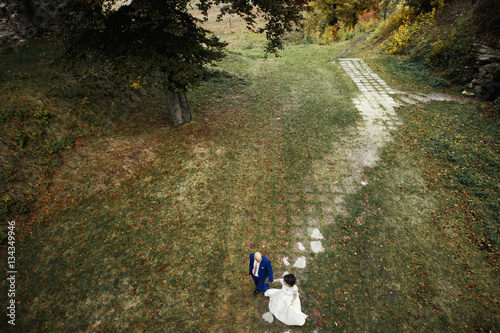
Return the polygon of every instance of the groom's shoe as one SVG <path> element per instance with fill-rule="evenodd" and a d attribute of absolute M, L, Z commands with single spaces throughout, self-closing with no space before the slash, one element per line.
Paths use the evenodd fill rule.
<path fill-rule="evenodd" d="M 254 296 L 258 294 L 259 293 L 258 289 L 255 289 L 254 294 Z"/>

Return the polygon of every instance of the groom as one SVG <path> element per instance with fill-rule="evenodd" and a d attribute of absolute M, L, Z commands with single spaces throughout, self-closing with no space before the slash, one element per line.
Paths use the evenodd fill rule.
<path fill-rule="evenodd" d="M 271 284 L 273 281 L 273 275 L 271 263 L 269 259 L 263 256 L 262 256 L 260 252 L 256 252 L 251 254 L 250 253 L 249 274 L 253 279 L 256 286 L 257 287 L 254 292 L 254 295 L 256 295 L 260 292 L 264 292 L 269 288 L 269 284 L 265 283 L 265 281 L 268 277 Z"/>

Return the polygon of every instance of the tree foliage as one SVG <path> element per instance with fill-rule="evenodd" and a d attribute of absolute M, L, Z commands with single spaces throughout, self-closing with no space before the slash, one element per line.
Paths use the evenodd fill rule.
<path fill-rule="evenodd" d="M 76 61 L 84 59 L 111 61 L 121 77 L 133 82 L 151 80 L 171 90 L 183 90 L 206 78 L 206 65 L 222 59 L 224 43 L 200 26 L 202 20 L 193 16 L 189 11 L 191 1 L 184 0 L 134 0 L 113 10 L 113 6 L 120 0 L 105 1 L 101 0 L 69 0 L 61 16 L 59 29 L 65 57 Z M 254 30 L 266 33 L 269 41 L 267 51 L 275 52 L 282 47 L 281 36 L 299 18 L 301 1 L 294 0 L 266 1 L 231 0 L 215 1 L 202 0 L 195 4 L 207 18 L 210 7 L 221 5 L 221 15 L 228 13 L 237 14 L 245 19 L 249 27 L 253 29 L 257 15 L 262 15 L 266 20 L 266 27 Z"/>
<path fill-rule="evenodd" d="M 341 2 L 337 9 L 337 13 L 339 20 L 343 22 L 346 26 L 350 27 L 354 27 L 358 22 L 359 16 L 365 12 L 369 11 L 373 11 L 378 12 L 380 9 L 378 0 L 346 0 Z"/>
<path fill-rule="evenodd" d="M 317 0 L 315 1 L 311 1 L 309 4 L 311 8 L 322 16 L 323 16 L 323 20 L 327 25 L 331 26 L 335 25 L 338 21 L 337 8 L 342 0 Z"/>
<path fill-rule="evenodd" d="M 358 23 L 358 19 L 360 15 L 367 11 L 373 11 L 378 12 L 380 9 L 378 0 L 318 0 L 310 2 L 310 5 L 314 10 L 322 16 L 326 25 L 332 26 L 338 23 L 340 23 L 348 27 L 353 27 Z"/>
<path fill-rule="evenodd" d="M 97 62 L 112 63 L 118 77 L 132 84 L 151 82 L 159 83 L 169 90 L 183 90 L 207 75 L 204 66 L 223 57 L 221 49 L 225 45 L 198 25 L 198 21 L 187 10 L 187 1 L 148 1 L 134 0 L 131 4 L 112 9 L 114 2 L 69 0 L 62 14 L 59 27 L 63 56 L 73 62 L 77 62 L 87 59 Z"/>
<path fill-rule="evenodd" d="M 414 9 L 416 9 L 415 10 L 417 14 L 422 13 L 426 13 L 431 12 L 433 8 L 440 8 L 445 5 L 445 0 L 404 0 L 404 4 Z"/>
<path fill-rule="evenodd" d="M 178 116 L 171 115 L 171 120 L 178 124 L 189 121 L 190 117 L 184 91 L 198 82 L 207 78 L 207 65 L 222 59 L 225 44 L 207 30 L 201 27 L 200 23 L 208 17 L 208 10 L 215 6 L 220 6 L 220 16 L 227 14 L 236 14 L 245 19 L 249 28 L 259 32 L 265 32 L 268 39 L 267 52 L 275 52 L 282 47 L 282 34 L 291 28 L 294 22 L 298 22 L 301 7 L 305 4 L 303 0 L 201 0 L 194 4 L 202 12 L 204 19 L 195 18 L 188 10 L 194 5 L 190 0 L 133 0 L 121 5 L 119 0 L 68 0 L 60 17 L 59 31 L 63 58 L 76 62 L 88 59 L 98 62 L 111 63 L 118 77 L 135 86 L 146 83 L 160 85 L 167 91 L 170 113 L 174 109 L 183 110 L 189 117 L 177 120 Z M 260 15 L 265 19 L 266 25 L 262 28 L 255 28 L 256 18 Z M 171 105 L 171 101 L 177 101 L 176 105 Z"/>

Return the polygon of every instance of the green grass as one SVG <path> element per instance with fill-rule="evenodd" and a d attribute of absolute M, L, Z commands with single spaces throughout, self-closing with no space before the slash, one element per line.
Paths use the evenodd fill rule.
<path fill-rule="evenodd" d="M 380 57 L 377 55 L 368 61 L 371 66 L 376 69 L 379 76 L 391 86 L 397 87 L 402 91 L 411 93 L 418 92 L 430 93 L 431 92 L 443 92 L 456 94 L 460 94 L 462 90 L 458 87 L 452 87 L 450 83 L 444 79 L 438 76 L 428 67 L 420 63 L 411 61 L 405 58 L 390 56 Z"/>
<path fill-rule="evenodd" d="M 252 283 L 246 272 L 248 253 L 259 250 L 273 259 L 277 277 L 286 269 L 280 260 L 292 246 L 291 215 L 307 203 L 300 189 L 303 175 L 309 173 L 314 158 L 328 151 L 329 143 L 357 120 L 347 89 L 327 82 L 337 80 L 341 70 L 328 64 L 335 49 L 298 47 L 289 50 L 282 58 L 263 61 L 261 50 L 245 49 L 229 55 L 228 60 L 220 66 L 224 74 L 193 91 L 190 95 L 195 121 L 180 128 L 172 128 L 159 123 L 90 139 L 69 154 L 54 176 L 50 190 L 37 205 L 37 210 L 30 221 L 18 221 L 23 234 L 19 236 L 20 285 L 24 288 L 18 310 L 19 326 L 35 331 L 82 330 L 112 330 L 225 331 L 256 331 L 262 326 L 259 311 L 265 307 L 265 301 L 252 295 Z M 299 196 L 292 209 L 288 204 L 291 195 Z M 281 75 L 288 72 L 308 76 L 300 82 L 295 75 Z M 310 62 L 309 68 L 301 68 L 295 61 Z M 280 331 L 280 326 L 272 326 L 271 331 Z"/>
<path fill-rule="evenodd" d="M 60 123 L 83 135 L 75 143 L 62 138 L 52 144 L 66 150 L 52 170 L 29 218 L 17 219 L 18 296 L 16 329 L 28 332 L 101 331 L 176 332 L 282 332 L 288 328 L 278 323 L 265 324 L 260 315 L 267 310 L 267 298 L 252 295 L 254 287 L 247 270 L 249 252 L 260 251 L 272 260 L 276 278 L 288 269 L 298 276 L 303 310 L 312 316 L 303 328 L 293 328 L 293 332 L 368 331 L 372 332 L 493 330 L 499 326 L 497 253 L 498 221 L 498 119 L 485 117 L 474 107 L 452 103 L 434 103 L 402 108 L 397 111 L 406 124 L 394 133 L 394 141 L 384 149 L 379 165 L 363 173 L 369 185 L 354 193 L 345 195 L 349 216 L 329 212 L 337 197 L 332 187 L 351 170 L 343 162 L 346 149 L 335 149 L 342 138 L 350 137 L 361 118 L 351 101 L 359 92 L 334 59 L 348 55 L 351 44 L 341 43 L 330 46 L 304 45 L 290 46 L 277 58 L 262 61 L 262 50 L 255 48 L 234 48 L 219 68 L 222 74 L 188 93 L 195 121 L 175 129 L 165 123 L 161 93 L 145 93 L 124 122 L 106 112 L 101 119 L 110 126 L 104 131 L 83 131 L 85 122 L 70 117 Z M 295 243 L 304 240 L 315 221 L 320 221 L 325 253 L 304 252 L 309 263 L 305 271 L 284 266 L 282 258 L 296 256 Z M 52 98 L 53 104 L 32 105 L 26 121 L 16 120 L 17 126 L 46 121 L 51 124 L 69 100 L 68 93 Z M 93 106 L 123 102 L 123 96 L 112 90 L 110 97 L 92 94 L 94 87 L 77 87 L 89 93 L 72 92 L 76 103 Z M 411 70 L 393 74 L 393 60 L 379 60 L 379 72 L 399 90 L 415 73 Z M 2 77 L 10 92 L 25 96 L 24 81 L 35 87 L 39 73 L 28 66 L 19 72 L 31 72 L 29 79 Z M 30 136 L 17 128 L 10 134 L 20 148 L 31 147 Z M 328 171 L 318 176 L 320 162 L 331 161 Z M 6 280 L 1 281 L 1 290 L 6 290 Z"/>
<path fill-rule="evenodd" d="M 345 219 L 338 225 L 328 227 L 324 233 L 329 242 L 326 254 L 318 258 L 311 270 L 307 291 L 317 300 L 316 308 L 325 315 L 322 324 L 326 332 L 338 328 L 349 333 L 354 330 L 383 332 L 394 331 L 493 331 L 499 326 L 498 297 L 500 290 L 498 286 L 498 177 L 498 125 L 496 119 L 487 118 L 470 105 L 434 102 L 423 106 L 405 107 L 399 113 L 406 125 L 396 133 L 395 141 L 385 149 L 380 164 L 372 171 L 367 173 L 369 185 L 351 198 L 351 211 L 357 210 L 357 219 Z M 324 270 L 328 265 L 333 265 L 333 270 Z"/>
<path fill-rule="evenodd" d="M 58 46 L 52 41 L 34 40 L 14 48 L 3 50 L 1 54 L 2 64 L 0 75 L 0 128 L 2 132 L 0 150 L 0 182 L 5 185 L 0 190 L 0 216 L 2 220 L 17 218 L 29 212 L 36 197 L 47 188 L 43 185 L 50 182 L 56 167 L 63 164 L 65 151 L 74 147 L 78 142 L 88 136 L 94 136 L 110 132 L 119 128 L 129 127 L 130 123 L 141 122 L 151 118 L 156 118 L 156 109 L 162 109 L 161 94 L 150 92 L 145 95 L 140 91 L 127 90 L 112 82 L 110 73 L 88 66 L 83 66 L 74 71 L 56 65 L 53 60 Z M 138 110 L 149 115 L 138 119 L 134 117 Z M 146 104 L 141 104 L 144 98 L 148 98 L 149 109 Z M 4 232 L 2 224 L 2 237 Z"/>
<path fill-rule="evenodd" d="M 321 325 L 325 330 L 393 332 L 406 331 L 494 331 L 500 326 L 500 318 L 497 307 L 500 290 L 498 286 L 498 206 L 499 202 L 498 141 L 498 117 L 490 104 L 439 102 L 400 108 L 397 114 L 404 120 L 404 126 L 393 134 L 395 140 L 383 150 L 382 159 L 374 170 L 366 172 L 367 187 L 347 199 L 349 211 L 355 212 L 352 217 L 339 219 L 339 223 L 325 227 L 323 233 L 328 241 L 325 255 L 318 257 L 310 269 L 307 287 L 308 296 L 314 300 L 313 312 L 322 313 Z M 446 85 L 434 84 L 436 77 L 428 70 L 417 64 L 393 57 L 383 57 L 359 44 L 346 51 L 349 56 L 366 56 L 369 64 L 387 82 L 396 89 L 409 92 L 419 91 L 457 93 Z"/>

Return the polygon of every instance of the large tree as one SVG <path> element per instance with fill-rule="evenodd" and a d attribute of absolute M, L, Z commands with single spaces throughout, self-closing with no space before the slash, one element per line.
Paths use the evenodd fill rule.
<path fill-rule="evenodd" d="M 268 39 L 267 51 L 274 52 L 282 47 L 281 37 L 285 31 L 290 29 L 300 16 L 300 10 L 305 1 L 299 0 L 200 0 L 195 3 L 187 0 L 131 0 L 120 6 L 120 0 L 68 0 L 62 12 L 60 23 L 58 29 L 61 34 L 62 49 L 65 57 L 75 61 L 86 59 L 111 64 L 117 76 L 129 83 L 152 84 L 160 85 L 166 91 L 169 118 L 175 126 L 192 120 L 185 94 L 187 89 L 207 77 L 206 65 L 222 59 L 224 43 L 200 26 L 201 19 L 195 18 L 188 9 L 194 4 L 207 18 L 209 9 L 215 6 L 219 6 L 221 14 L 237 14 L 245 19 L 249 27 L 259 32 L 265 32 Z M 264 27 L 257 29 L 254 25 L 259 14 L 267 21 Z"/>

